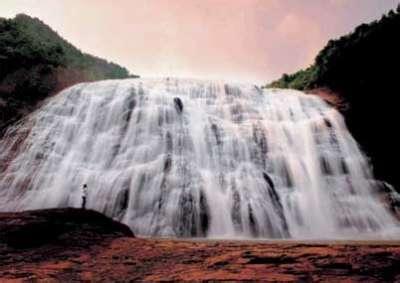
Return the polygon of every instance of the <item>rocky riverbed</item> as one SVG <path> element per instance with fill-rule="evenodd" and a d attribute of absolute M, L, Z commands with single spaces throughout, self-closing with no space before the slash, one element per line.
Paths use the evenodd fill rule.
<path fill-rule="evenodd" d="M 12 280 L 23 281 L 47 280 L 48 282 L 59 281 L 122 281 L 199 280 L 238 280 L 286 282 L 298 281 L 361 282 L 391 282 L 400 280 L 400 242 L 306 242 L 284 241 L 227 241 L 152 239 L 135 238 L 126 226 L 113 221 L 95 212 L 69 209 L 0 214 L 0 281 Z"/>

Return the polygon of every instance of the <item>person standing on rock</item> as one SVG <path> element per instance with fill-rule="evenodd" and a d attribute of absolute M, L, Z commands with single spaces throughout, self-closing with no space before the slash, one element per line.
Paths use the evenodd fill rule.
<path fill-rule="evenodd" d="M 84 184 L 82 190 L 82 209 L 86 209 L 86 205 L 87 193 L 87 184 Z"/>

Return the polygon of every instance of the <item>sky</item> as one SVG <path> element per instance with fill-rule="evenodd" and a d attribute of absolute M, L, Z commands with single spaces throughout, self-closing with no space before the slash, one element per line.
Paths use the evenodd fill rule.
<path fill-rule="evenodd" d="M 351 32 L 357 25 L 380 18 L 382 14 L 396 7 L 400 1 L 396 0 L 0 0 L 0 17 L 10 18 L 21 12 L 39 18 L 49 25 L 63 37 L 83 51 L 120 64 L 128 68 L 131 73 L 147 77 L 169 76 L 227 80 L 240 82 L 263 83 L 276 79 L 283 73 L 290 73 L 310 65 L 319 51 L 329 40 Z"/>

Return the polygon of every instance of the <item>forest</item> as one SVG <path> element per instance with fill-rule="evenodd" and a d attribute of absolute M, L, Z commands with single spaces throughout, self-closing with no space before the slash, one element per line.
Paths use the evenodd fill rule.
<path fill-rule="evenodd" d="M 40 20 L 20 13 L 13 19 L 0 18 L 0 130 L 10 123 L 20 118 L 24 112 L 30 112 L 37 103 L 48 96 L 55 93 L 64 88 L 79 82 L 107 79 L 118 79 L 138 76 L 129 74 L 127 69 L 116 64 L 82 52 L 60 36 L 48 26 Z"/>

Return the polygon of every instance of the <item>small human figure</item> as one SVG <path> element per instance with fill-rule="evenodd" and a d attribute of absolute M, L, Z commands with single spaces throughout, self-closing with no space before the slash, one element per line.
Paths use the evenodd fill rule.
<path fill-rule="evenodd" d="M 82 209 L 86 209 L 86 205 L 87 193 L 87 184 L 84 184 L 82 190 Z"/>

